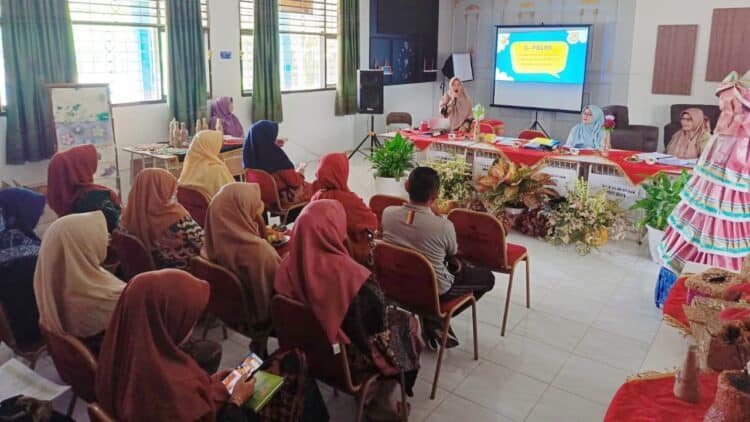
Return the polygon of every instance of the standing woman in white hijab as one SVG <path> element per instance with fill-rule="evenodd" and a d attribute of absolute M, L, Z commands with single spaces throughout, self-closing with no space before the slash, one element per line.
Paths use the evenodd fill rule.
<path fill-rule="evenodd" d="M 468 132 L 471 126 L 471 122 L 473 118 L 472 109 L 472 100 L 467 94 L 464 86 L 460 79 L 454 77 L 450 80 L 448 92 L 441 98 L 439 106 L 441 115 L 449 120 L 451 131 Z"/>

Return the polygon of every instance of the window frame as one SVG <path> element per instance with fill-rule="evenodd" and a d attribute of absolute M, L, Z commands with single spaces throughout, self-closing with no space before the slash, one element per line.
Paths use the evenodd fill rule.
<path fill-rule="evenodd" d="M 340 33 L 340 29 L 337 25 L 335 34 L 325 32 L 325 20 L 323 24 L 324 29 L 321 33 L 297 31 L 285 31 L 279 30 L 279 45 L 281 42 L 281 35 L 285 34 L 309 36 L 316 36 L 320 38 L 322 43 L 321 48 L 321 81 L 322 87 L 307 89 L 285 90 L 281 89 L 281 94 L 309 93 L 313 92 L 330 91 L 335 91 L 338 84 L 327 84 L 327 78 L 328 74 L 327 67 L 328 63 L 327 52 L 327 43 L 330 41 L 337 42 Z M 242 39 L 243 35 L 252 37 L 254 43 L 254 29 L 242 29 L 241 4 L 244 0 L 238 0 L 238 17 L 240 24 L 240 66 L 241 96 L 246 97 L 250 97 L 253 95 L 252 88 L 246 90 L 242 84 L 244 83 L 244 69 L 242 57 L 243 52 L 242 47 Z M 281 79 L 282 66 L 281 57 L 279 57 L 279 76 Z M 279 20 L 281 17 L 281 6 L 277 5 Z M 337 9 L 339 4 L 337 0 Z M 325 0 L 321 1 L 326 4 Z"/>

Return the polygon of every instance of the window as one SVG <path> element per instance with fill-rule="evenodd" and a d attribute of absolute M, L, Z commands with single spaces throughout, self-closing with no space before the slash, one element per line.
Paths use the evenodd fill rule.
<path fill-rule="evenodd" d="M 109 83 L 113 104 L 149 101 L 162 101 L 165 97 L 167 84 L 165 68 L 167 63 L 166 44 L 166 17 L 165 0 L 69 0 L 69 4 L 74 36 L 79 82 L 84 83 Z M 201 0 L 201 8 L 204 27 L 204 39 L 207 47 L 207 11 L 206 0 Z"/>
<path fill-rule="evenodd" d="M 338 0 L 279 0 L 280 63 L 281 91 L 299 91 L 321 89 L 335 86 L 337 79 L 337 58 L 338 52 L 337 43 L 338 31 L 337 26 Z M 242 60 L 242 92 L 250 92 L 252 88 L 253 18 L 253 0 L 240 0 L 240 13 Z"/>

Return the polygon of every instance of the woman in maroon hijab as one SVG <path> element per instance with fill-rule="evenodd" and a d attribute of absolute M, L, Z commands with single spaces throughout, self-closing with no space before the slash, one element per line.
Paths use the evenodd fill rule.
<path fill-rule="evenodd" d="M 180 346 L 190 339 L 192 331 L 208 302 L 210 290 L 208 284 L 181 270 L 169 269 L 144 273 L 133 278 L 122 293 L 106 334 L 100 354 L 96 383 L 96 397 L 105 410 L 119 421 L 215 421 L 220 413 L 239 414 L 239 421 L 244 419 L 239 408 L 254 392 L 254 380 L 238 383 L 231 397 L 222 382 L 226 372 L 209 376 Z"/>

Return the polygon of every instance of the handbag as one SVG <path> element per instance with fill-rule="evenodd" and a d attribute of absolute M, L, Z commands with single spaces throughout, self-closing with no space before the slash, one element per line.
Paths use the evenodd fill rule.
<path fill-rule="evenodd" d="M 393 306 L 387 306 L 386 311 L 386 319 L 387 325 L 386 330 L 373 336 L 369 339 L 370 355 L 375 365 L 384 376 L 394 376 L 404 372 L 416 371 L 420 368 L 419 359 L 423 346 L 420 334 L 419 322 L 413 315 Z"/>

